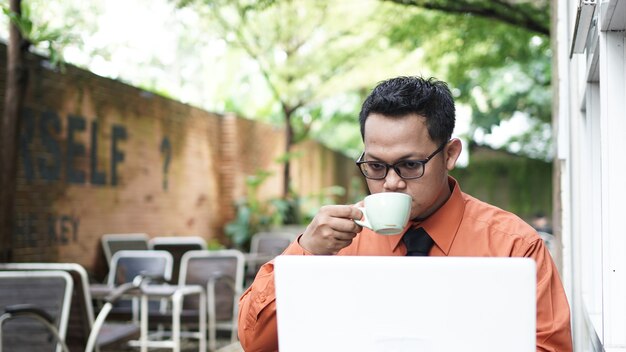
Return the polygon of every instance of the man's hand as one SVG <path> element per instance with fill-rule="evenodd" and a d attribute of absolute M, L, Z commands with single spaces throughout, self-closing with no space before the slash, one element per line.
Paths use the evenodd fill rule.
<path fill-rule="evenodd" d="M 350 245 L 356 234 L 362 230 L 362 227 L 356 224 L 353 220 L 362 218 L 362 213 L 357 207 L 350 205 L 328 205 L 322 207 L 308 226 L 299 241 L 300 245 L 306 250 L 317 255 L 324 255 L 335 254 L 341 249 Z"/>

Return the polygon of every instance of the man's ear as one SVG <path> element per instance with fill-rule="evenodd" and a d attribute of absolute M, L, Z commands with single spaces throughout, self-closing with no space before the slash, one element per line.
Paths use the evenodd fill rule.
<path fill-rule="evenodd" d="M 444 156 L 447 170 L 450 171 L 454 169 L 456 162 L 460 155 L 462 150 L 462 144 L 459 138 L 454 138 L 449 141 L 447 145 L 444 149 Z"/>

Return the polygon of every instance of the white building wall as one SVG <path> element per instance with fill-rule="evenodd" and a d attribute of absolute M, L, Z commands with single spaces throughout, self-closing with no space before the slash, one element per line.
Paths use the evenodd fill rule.
<path fill-rule="evenodd" d="M 555 81 L 557 95 L 555 99 L 554 120 L 557 142 L 556 164 L 560 172 L 560 194 L 555 195 L 561 211 L 554 215 L 560 217 L 563 260 L 562 274 L 571 304 L 575 351 L 597 351 L 626 352 L 626 207 L 623 202 L 626 198 L 626 51 L 625 47 L 626 11 L 626 0 L 555 0 L 553 30 L 556 50 Z"/>

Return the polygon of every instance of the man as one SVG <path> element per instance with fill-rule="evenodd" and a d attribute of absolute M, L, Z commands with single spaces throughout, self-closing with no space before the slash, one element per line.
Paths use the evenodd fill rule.
<path fill-rule="evenodd" d="M 553 230 L 549 223 L 549 221 L 547 217 L 544 212 L 540 211 L 536 213 L 532 219 L 531 224 L 538 232 L 543 232 L 548 234 L 552 234 Z"/>
<path fill-rule="evenodd" d="M 285 250 L 284 255 L 407 255 L 413 236 L 421 236 L 412 242 L 427 243 L 426 254 L 433 256 L 468 256 L 531 257 L 537 262 L 537 351 L 572 351 L 569 306 L 556 268 L 543 242 L 532 227 L 513 214 L 482 202 L 462 192 L 456 180 L 448 176 L 461 152 L 461 141 L 451 138 L 455 122 L 455 110 L 453 98 L 446 84 L 432 78 L 427 80 L 419 77 L 400 77 L 381 82 L 364 101 L 359 117 L 362 136 L 365 148 L 357 163 L 367 182 L 370 192 L 401 192 L 412 196 L 411 222 L 407 228 L 407 235 L 382 236 L 353 223 L 363 215 L 356 207 L 349 205 L 331 205 L 322 207 L 302 235 Z M 242 345 L 247 352 L 278 350 L 277 341 L 273 263 L 269 262 L 261 268 L 254 282 L 240 299 L 239 334 Z"/>

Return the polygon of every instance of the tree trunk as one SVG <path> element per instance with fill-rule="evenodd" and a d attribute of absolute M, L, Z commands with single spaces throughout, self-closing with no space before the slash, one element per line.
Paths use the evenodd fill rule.
<path fill-rule="evenodd" d="M 285 125 L 286 130 L 285 151 L 286 158 L 285 160 L 283 174 L 283 199 L 288 199 L 289 195 L 289 191 L 291 178 L 290 167 L 290 159 L 289 155 L 294 139 L 294 133 L 291 119 L 294 111 L 293 109 L 288 108 L 284 107 L 285 120 L 286 124 Z"/>
<path fill-rule="evenodd" d="M 24 52 L 27 48 L 17 27 L 12 22 L 9 26 L 9 39 L 7 51 L 7 74 L 5 92 L 4 112 L 2 118 L 2 127 L 0 133 L 0 235 L 0 262 L 8 262 L 13 260 L 13 245 L 12 241 L 14 222 L 17 164 L 17 159 L 20 125 L 19 115 L 22 107 L 25 93 L 27 74 L 24 61 Z M 10 0 L 10 10 L 21 16 L 21 0 Z"/>

